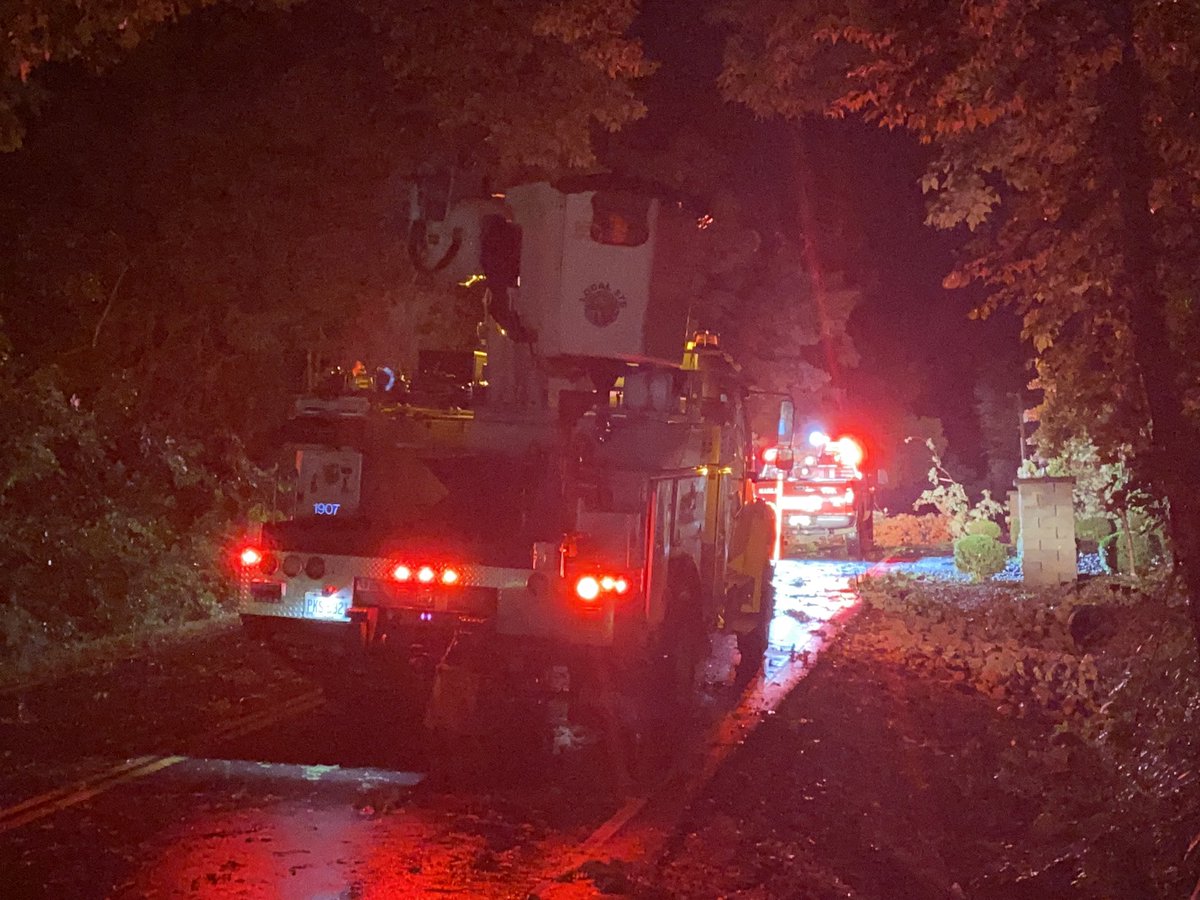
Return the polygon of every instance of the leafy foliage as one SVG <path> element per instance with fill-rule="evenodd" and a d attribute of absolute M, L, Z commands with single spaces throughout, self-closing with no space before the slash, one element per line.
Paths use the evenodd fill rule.
<path fill-rule="evenodd" d="M 1135 518 L 1128 529 L 1124 525 L 1099 540 L 1098 548 L 1101 564 L 1105 572 L 1112 574 L 1137 575 L 1145 573 L 1168 558 L 1166 542 L 1161 526 L 1151 521 Z"/>
<path fill-rule="evenodd" d="M 993 850 L 999 855 L 990 871 L 1038 896 L 1060 895 L 1055 885 L 1071 882 L 1095 896 L 1178 896 L 1192 891 L 1199 873 L 1186 848 L 1196 831 L 1194 813 L 1200 782 L 1192 769 L 1197 747 L 1195 723 L 1200 713 L 1200 686 L 1188 618 L 1181 599 L 1157 581 L 1144 594 L 1119 581 L 1100 577 L 1082 587 L 1034 593 L 988 585 L 956 586 L 891 577 L 865 581 L 861 589 L 869 611 L 851 630 L 845 652 L 900 667 L 910 676 L 956 686 L 986 698 L 1000 717 L 1027 722 L 1020 739 L 1004 740 L 1008 748 L 987 777 L 1007 800 L 1038 813 L 1024 833 L 1037 838 Z M 979 792 L 969 775 L 959 787 L 965 797 Z"/>
<path fill-rule="evenodd" d="M 645 115 L 645 107 L 634 91 L 635 82 L 653 72 L 653 65 L 644 58 L 639 41 L 626 36 L 637 10 L 634 0 L 462 0 L 397 4 L 383 0 L 359 0 L 358 5 L 386 38 L 386 63 L 400 90 L 440 136 L 451 162 L 461 161 L 454 154 L 467 154 L 500 176 L 500 184 L 533 173 L 547 174 L 596 166 L 592 132 L 597 128 L 612 132 Z"/>
<path fill-rule="evenodd" d="M 220 3 L 226 0 L 194 0 L 113 2 L 109 0 L 81 0 L 73 3 L 36 0 L 8 8 L 1 23 L 7 38 L 0 47 L 0 152 L 18 149 L 25 134 L 25 124 L 20 113 L 38 109 L 45 95 L 31 78 L 39 68 L 52 63 L 81 63 L 93 71 L 102 71 L 115 65 L 132 50 L 163 27 L 196 9 Z M 291 6 L 296 0 L 250 0 L 249 5 L 267 9 Z"/>
<path fill-rule="evenodd" d="M 932 465 L 928 473 L 928 479 L 932 487 L 924 491 L 914 504 L 914 509 L 932 505 L 947 521 L 951 537 L 957 539 L 966 533 L 970 523 L 1003 516 L 1005 511 L 1003 505 L 993 499 L 989 490 L 983 490 L 981 498 L 973 506 L 969 500 L 965 487 L 951 476 L 945 467 L 933 441 L 927 439 L 926 446 L 930 454 Z"/>
<path fill-rule="evenodd" d="M 1085 548 L 1089 550 L 1096 550 L 1101 540 L 1114 532 L 1114 526 L 1112 520 L 1105 516 L 1088 516 L 1076 518 L 1075 525 L 1076 539 Z"/>
<path fill-rule="evenodd" d="M 994 540 L 999 540 L 1002 532 L 1001 527 L 994 520 L 980 518 L 969 521 L 965 527 L 965 534 L 969 536 L 984 536 L 992 538 Z"/>
<path fill-rule="evenodd" d="M 228 597 L 219 562 L 233 520 L 262 514 L 273 483 L 249 463 L 235 439 L 213 439 L 207 447 L 179 441 L 157 429 L 137 423 L 111 409 L 87 410 L 77 396 L 68 397 L 59 390 L 53 370 L 20 371 L 12 356 L 0 359 L 0 413 L 7 425 L 0 442 L 0 563 L 6 573 L 5 595 L 0 598 L 0 653 L 7 661 L 35 652 L 45 642 L 124 632 L 159 623 L 212 615 Z"/>
<path fill-rule="evenodd" d="M 1200 362 L 1192 350 L 1200 333 L 1200 314 L 1193 300 L 1199 287 L 1200 232 L 1194 226 L 1200 195 L 1200 119 L 1193 85 L 1200 67 L 1200 11 L 1193 3 L 1118 2 L 910 4 L 886 6 L 809 0 L 788 5 L 761 0 L 726 0 L 718 16 L 733 29 L 721 81 L 727 92 L 762 114 L 858 116 L 884 127 L 906 129 L 937 152 L 921 184 L 930 197 L 928 224 L 964 233 L 968 247 L 960 266 L 944 280 L 948 289 L 981 283 L 989 293 L 976 315 L 987 316 L 1002 303 L 1018 312 L 1037 357 L 1041 425 L 1048 438 L 1090 437 L 1107 461 L 1129 447 L 1136 476 L 1170 499 L 1171 534 L 1189 586 L 1200 636 L 1200 508 L 1191 499 L 1191 474 L 1200 469 Z"/>
<path fill-rule="evenodd" d="M 1007 560 L 1007 552 L 1005 546 L 998 541 L 997 536 L 984 533 L 968 533 L 954 541 L 954 560 L 957 568 L 971 576 L 974 581 L 982 581 L 1004 570 Z M 993 526 L 999 531 L 998 525 L 988 522 Z"/>
<path fill-rule="evenodd" d="M 876 545 L 883 548 L 920 548 L 943 547 L 951 543 L 948 520 L 944 515 L 930 513 L 920 516 L 909 514 L 896 514 L 876 517 L 874 525 L 874 537 Z"/>

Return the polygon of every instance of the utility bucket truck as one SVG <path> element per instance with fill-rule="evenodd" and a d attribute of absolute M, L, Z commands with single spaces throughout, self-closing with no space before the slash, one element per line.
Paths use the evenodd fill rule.
<path fill-rule="evenodd" d="M 863 471 L 864 452 L 860 443 L 852 437 L 844 435 L 834 440 L 818 430 L 808 436 L 808 445 L 800 455 L 788 445 L 766 447 L 761 454 L 761 465 L 757 478 L 757 495 L 771 505 L 776 515 L 780 539 L 777 555 L 827 547 L 844 549 L 854 556 L 863 557 L 873 549 L 874 474 Z"/>
<path fill-rule="evenodd" d="M 529 184 L 432 212 L 418 206 L 409 247 L 415 261 L 434 276 L 484 284 L 486 346 L 467 352 L 456 389 L 421 392 L 419 376 L 404 394 L 356 381 L 343 390 L 298 399 L 289 426 L 297 476 L 294 518 L 266 525 L 259 540 L 240 549 L 241 616 L 253 634 L 305 647 L 325 680 L 353 693 L 422 661 L 434 672 L 426 723 L 449 731 L 475 729 L 491 702 L 482 698 L 550 688 L 576 697 L 646 693 L 687 702 L 715 628 L 738 632 L 749 668 L 759 663 L 773 609 L 769 585 L 773 519 L 765 504 L 753 501 L 753 455 L 740 368 L 723 352 L 715 335 L 688 333 L 689 267 L 699 238 L 697 219 L 676 202 L 601 179 L 571 185 Z"/>

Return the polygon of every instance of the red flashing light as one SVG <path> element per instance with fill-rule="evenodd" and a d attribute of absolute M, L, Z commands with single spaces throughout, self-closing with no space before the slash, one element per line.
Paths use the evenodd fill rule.
<path fill-rule="evenodd" d="M 433 582 L 436 576 L 436 574 L 432 567 L 428 566 L 421 566 L 417 572 L 417 580 L 425 585 Z"/>
<path fill-rule="evenodd" d="M 862 446 L 852 438 L 843 435 L 833 445 L 843 463 L 854 468 L 858 467 L 864 459 L 864 452 Z"/>
<path fill-rule="evenodd" d="M 250 567 L 258 565 L 263 560 L 263 554 L 256 547 L 245 547 L 240 554 L 240 560 L 243 566 Z"/>
<path fill-rule="evenodd" d="M 446 568 L 441 575 L 441 582 L 445 585 L 452 585 L 458 583 L 460 576 L 457 570 L 450 568 Z"/>
<path fill-rule="evenodd" d="M 762 451 L 762 459 L 764 463 L 770 464 L 774 464 L 778 457 L 778 447 L 768 447 Z"/>
<path fill-rule="evenodd" d="M 404 564 L 400 564 L 395 566 L 392 572 L 393 579 L 399 582 L 406 582 L 412 579 L 412 572 L 410 568 Z"/>
<path fill-rule="evenodd" d="M 601 582 L 593 576 L 589 575 L 585 575 L 578 579 L 575 586 L 575 592 L 580 599 L 586 602 L 594 602 L 600 595 L 602 588 Z"/>

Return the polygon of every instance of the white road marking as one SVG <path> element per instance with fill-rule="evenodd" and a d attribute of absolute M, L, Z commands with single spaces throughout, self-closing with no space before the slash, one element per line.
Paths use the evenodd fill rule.
<path fill-rule="evenodd" d="M 53 789 L 0 810 L 0 833 L 14 829 L 86 801 L 119 785 L 157 772 L 188 760 L 186 756 L 155 756 L 151 755 L 126 760 L 69 786 Z M 324 697 L 318 690 L 289 699 L 274 709 L 254 713 L 228 723 L 201 735 L 191 743 L 201 746 L 216 744 L 259 731 L 283 720 L 297 716 L 323 705 Z"/>

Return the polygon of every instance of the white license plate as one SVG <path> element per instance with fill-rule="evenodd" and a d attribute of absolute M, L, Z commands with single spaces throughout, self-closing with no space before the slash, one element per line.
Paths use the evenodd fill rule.
<path fill-rule="evenodd" d="M 348 600 L 339 594 L 327 595 L 320 591 L 310 591 L 305 593 L 305 603 L 306 613 L 309 617 L 325 619 L 345 619 Z"/>

